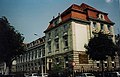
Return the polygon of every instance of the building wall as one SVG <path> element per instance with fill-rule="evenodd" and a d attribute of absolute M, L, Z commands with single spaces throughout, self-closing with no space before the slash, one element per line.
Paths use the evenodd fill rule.
<path fill-rule="evenodd" d="M 24 53 L 24 54 L 17 57 L 16 64 L 17 62 L 16 67 L 16 72 L 19 73 L 34 73 L 37 72 L 35 73 L 41 72 L 41 68 L 42 68 L 41 64 L 44 63 L 44 67 L 43 65 L 44 68 L 45 69 L 45 57 L 44 59 L 45 55 L 45 49 L 44 38 L 43 41 L 40 42 L 39 38 L 38 40 L 34 41 L 34 43 L 32 42 L 28 44 L 27 45 L 26 49 L 26 53 Z M 44 69 L 44 72 L 46 71 Z"/>
<path fill-rule="evenodd" d="M 89 35 L 88 30 L 89 32 L 88 26 L 89 28 L 89 25 L 80 23 L 81 22 L 74 22 L 73 20 L 72 25 L 72 34 L 73 38 L 72 36 L 73 44 L 73 50 L 76 51 L 85 51 L 84 45 L 88 43 Z"/>
<path fill-rule="evenodd" d="M 65 23 L 54 29 L 50 31 L 45 34 L 46 36 L 46 40 L 45 44 L 47 45 L 45 45 L 46 49 L 45 47 L 46 51 L 46 56 L 51 56 L 57 54 L 64 53 L 68 51 L 68 50 L 71 51 L 72 49 L 72 40 L 71 36 L 72 38 L 71 33 L 71 29 L 70 28 L 71 24 L 72 23 L 68 22 L 66 23 Z M 69 44 L 67 45 L 69 46 L 66 46 L 64 45 L 65 41 L 64 43 L 65 40 L 64 39 L 65 35 L 68 39 L 67 40 Z M 56 50 L 56 42 L 54 41 L 58 40 L 59 46 L 58 50 L 57 48 Z M 49 45 L 48 47 L 49 41 L 51 46 L 51 52 L 49 49 Z"/>

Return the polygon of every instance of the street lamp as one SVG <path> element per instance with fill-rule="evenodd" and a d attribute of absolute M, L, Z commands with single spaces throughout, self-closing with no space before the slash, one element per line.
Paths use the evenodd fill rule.
<path fill-rule="evenodd" d="M 38 37 L 40 37 L 37 33 L 33 34 Z"/>
<path fill-rule="evenodd" d="M 40 59 L 41 63 L 40 62 L 41 66 L 41 71 L 42 77 L 44 77 L 43 71 L 44 73 L 43 68 L 43 59 L 42 61 L 43 57 L 43 53 L 42 52 L 44 51 L 41 51 L 41 55 Z M 41 37 L 39 35 L 35 33 L 34 35 L 38 37 Z"/>

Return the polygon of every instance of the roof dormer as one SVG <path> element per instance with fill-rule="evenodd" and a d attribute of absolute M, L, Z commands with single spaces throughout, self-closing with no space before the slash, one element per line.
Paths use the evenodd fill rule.
<path fill-rule="evenodd" d="M 106 20 L 104 18 L 104 15 L 100 13 L 98 15 L 98 19 L 102 20 Z"/>

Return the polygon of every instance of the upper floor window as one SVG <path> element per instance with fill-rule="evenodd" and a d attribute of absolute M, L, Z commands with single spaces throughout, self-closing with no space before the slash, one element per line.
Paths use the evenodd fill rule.
<path fill-rule="evenodd" d="M 51 41 L 51 33 L 49 31 L 47 39 L 49 41 Z"/>
<path fill-rule="evenodd" d="M 68 60 L 68 56 L 63 57 L 65 58 L 65 61 L 67 64 Z"/>
<path fill-rule="evenodd" d="M 111 30 L 110 27 L 111 29 L 110 25 L 107 25 L 109 31 Z"/>
<path fill-rule="evenodd" d="M 65 32 L 68 28 L 68 25 L 66 24 L 63 26 Z"/>
<path fill-rule="evenodd" d="M 69 66 L 68 61 L 68 56 L 64 57 L 65 59 L 65 67 L 68 67 Z"/>
<path fill-rule="evenodd" d="M 42 52 L 41 47 L 38 51 L 38 57 L 41 57 L 41 50 Z"/>
<path fill-rule="evenodd" d="M 68 47 L 68 36 L 65 36 L 63 37 L 64 41 L 64 46 L 67 47 Z"/>
<path fill-rule="evenodd" d="M 93 22 L 93 26 L 95 29 L 96 25 L 96 22 Z"/>
<path fill-rule="evenodd" d="M 52 41 L 48 42 L 48 52 L 51 52 L 51 42 Z"/>
<path fill-rule="evenodd" d="M 28 60 L 30 60 L 31 56 L 31 52 L 29 52 L 28 55 Z"/>
<path fill-rule="evenodd" d="M 43 56 L 45 56 L 45 47 L 43 47 L 43 51 L 42 52 Z"/>
<path fill-rule="evenodd" d="M 59 21 L 57 18 L 54 22 L 55 27 L 57 24 L 58 26 Z"/>
<path fill-rule="evenodd" d="M 34 55 L 35 53 L 35 58 L 37 58 L 37 50 L 33 51 L 35 52 Z"/>
<path fill-rule="evenodd" d="M 97 67 L 101 66 L 99 65 L 101 64 L 97 63 Z"/>
<path fill-rule="evenodd" d="M 56 59 L 56 63 L 59 64 L 60 61 L 59 58 L 54 58 Z"/>
<path fill-rule="evenodd" d="M 49 38 L 51 35 L 51 33 L 48 33 Z"/>
<path fill-rule="evenodd" d="M 104 25 L 102 24 L 100 24 L 101 28 L 102 31 L 104 29 Z"/>
<path fill-rule="evenodd" d="M 28 54 L 28 53 L 24 54 L 26 55 L 26 60 L 27 62 Z"/>
<path fill-rule="evenodd" d="M 103 19 L 103 15 L 102 14 L 100 18 Z"/>
<path fill-rule="evenodd" d="M 104 15 L 103 14 L 99 14 L 98 17 L 99 19 L 104 20 Z"/>
<path fill-rule="evenodd" d="M 54 33 L 55 33 L 55 37 L 58 36 L 58 29 L 56 29 Z"/>
<path fill-rule="evenodd" d="M 58 51 L 59 47 L 59 39 L 55 39 L 55 47 Z"/>
<path fill-rule="evenodd" d="M 34 57 L 34 53 L 35 52 L 31 51 L 32 60 Z"/>
<path fill-rule="evenodd" d="M 115 67 L 115 65 L 116 64 L 112 63 L 112 67 Z"/>

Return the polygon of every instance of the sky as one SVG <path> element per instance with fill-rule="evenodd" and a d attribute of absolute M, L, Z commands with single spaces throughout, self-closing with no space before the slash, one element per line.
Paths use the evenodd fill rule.
<path fill-rule="evenodd" d="M 27 43 L 31 42 L 39 38 L 39 37 L 43 37 L 45 34 L 43 33 L 46 29 L 47 28 L 49 23 L 53 17 L 54 15 L 55 17 L 59 14 L 57 13 L 61 13 L 73 4 L 75 4 L 79 5 L 83 3 L 85 3 L 101 11 L 108 13 L 108 17 L 115 23 L 115 34 L 120 33 L 120 8 L 119 1 L 117 0 L 0 0 L 0 17 L 5 16 L 7 17 L 11 25 L 15 27 L 15 29 L 19 31 L 25 38 L 24 42 Z M 36 34 L 38 35 L 33 35 Z"/>

